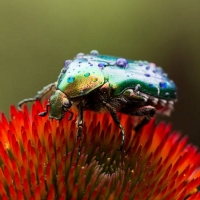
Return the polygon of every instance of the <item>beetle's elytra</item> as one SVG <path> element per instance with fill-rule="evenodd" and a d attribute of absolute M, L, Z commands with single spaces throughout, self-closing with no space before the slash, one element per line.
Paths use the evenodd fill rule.
<path fill-rule="evenodd" d="M 173 105 L 177 98 L 176 93 L 177 88 L 173 81 L 169 79 L 166 73 L 164 73 L 162 69 L 154 64 L 146 61 L 135 61 L 117 57 L 105 55 L 100 55 L 97 50 L 92 50 L 88 56 L 80 52 L 73 60 L 66 60 L 56 82 L 48 85 L 33 98 L 22 100 L 18 105 L 20 108 L 22 104 L 40 99 L 46 94 L 51 91 L 55 92 L 50 98 L 45 111 L 40 113 L 39 115 L 44 116 L 48 113 L 48 107 L 50 107 L 49 112 L 49 117 L 59 120 L 63 118 L 65 112 L 70 112 L 72 119 L 73 113 L 69 110 L 72 105 L 78 108 L 78 137 L 81 137 L 83 122 L 83 110 L 102 111 L 108 111 L 111 115 L 114 121 L 118 125 L 121 130 L 122 136 L 121 149 L 125 139 L 124 131 L 116 114 L 116 112 L 121 112 L 130 115 L 145 116 L 144 120 L 136 127 L 136 129 L 148 122 L 156 112 L 169 115 L 173 108 Z"/>

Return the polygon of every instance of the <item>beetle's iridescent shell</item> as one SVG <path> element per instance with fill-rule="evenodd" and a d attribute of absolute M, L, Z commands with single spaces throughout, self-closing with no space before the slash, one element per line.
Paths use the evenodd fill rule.
<path fill-rule="evenodd" d="M 173 81 L 169 79 L 166 73 L 161 68 L 156 66 L 154 63 L 150 63 L 146 61 L 137 61 L 127 60 L 127 66 L 117 66 L 116 64 L 112 66 L 107 66 L 102 69 L 103 73 L 110 85 L 112 93 L 110 93 L 114 96 L 120 95 L 122 92 L 128 88 L 133 88 L 137 90 L 152 96 L 164 99 L 176 99 L 176 92 L 177 88 Z M 111 60 L 107 62 L 116 63 L 119 58 L 110 56 L 98 56 L 98 59 L 101 58 L 104 60 Z"/>
<path fill-rule="evenodd" d="M 80 96 L 85 95 L 104 84 L 104 83 L 108 82 L 111 90 L 111 96 L 117 96 L 123 93 L 126 89 L 131 88 L 154 97 L 156 97 L 168 100 L 172 99 L 176 99 L 176 92 L 177 88 L 173 81 L 169 79 L 166 73 L 164 73 L 162 69 L 154 64 L 146 61 L 137 61 L 129 60 L 112 56 L 102 55 L 98 55 L 98 53 L 93 53 L 89 55 L 78 54 L 76 58 L 67 66 L 65 73 L 59 76 L 58 85 L 58 89 L 64 92 L 67 96 L 71 98 Z"/>

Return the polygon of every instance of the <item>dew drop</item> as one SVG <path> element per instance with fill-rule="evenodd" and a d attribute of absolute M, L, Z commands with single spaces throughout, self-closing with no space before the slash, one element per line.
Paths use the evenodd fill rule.
<path fill-rule="evenodd" d="M 149 85 L 152 89 L 153 85 L 151 82 Z"/>
<path fill-rule="evenodd" d="M 64 63 L 64 67 L 68 66 L 72 61 L 73 60 L 66 60 Z"/>
<path fill-rule="evenodd" d="M 96 56 L 100 54 L 99 53 L 97 50 L 92 50 L 90 53 L 90 55 Z"/>
<path fill-rule="evenodd" d="M 145 75 L 146 77 L 150 77 L 150 74 L 146 73 Z"/>
<path fill-rule="evenodd" d="M 123 58 L 118 58 L 116 62 L 116 65 L 123 68 L 127 68 L 128 64 L 127 60 Z"/>
<path fill-rule="evenodd" d="M 88 72 L 83 75 L 86 77 L 90 76 L 90 73 Z"/>
<path fill-rule="evenodd" d="M 78 53 L 76 56 L 76 58 L 81 58 L 86 54 L 82 53 Z"/>
<path fill-rule="evenodd" d="M 143 61 L 140 61 L 138 62 L 139 66 L 143 66 Z"/>
<path fill-rule="evenodd" d="M 150 68 L 149 64 L 147 67 L 146 65 L 146 70 L 149 70 Z"/>
<path fill-rule="evenodd" d="M 169 97 L 169 93 L 167 91 L 165 94 L 165 97 Z"/>
<path fill-rule="evenodd" d="M 92 79 L 93 83 L 94 82 L 98 81 L 98 79 L 99 78 L 95 77 L 93 78 Z"/>
<path fill-rule="evenodd" d="M 99 62 L 98 67 L 103 68 L 105 66 L 104 63 L 100 63 Z"/>
<path fill-rule="evenodd" d="M 69 77 L 68 77 L 67 81 L 69 82 L 67 83 L 71 83 L 74 82 L 75 78 L 71 76 Z"/>
<path fill-rule="evenodd" d="M 168 74 L 167 73 L 163 73 L 162 76 L 164 77 L 168 77 Z"/>
<path fill-rule="evenodd" d="M 166 89 L 167 87 L 167 83 L 165 82 L 160 82 L 159 84 L 161 88 Z"/>

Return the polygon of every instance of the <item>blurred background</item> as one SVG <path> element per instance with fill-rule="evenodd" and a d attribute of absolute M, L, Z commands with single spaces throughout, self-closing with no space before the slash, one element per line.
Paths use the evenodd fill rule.
<path fill-rule="evenodd" d="M 200 75 L 200 1 L 176 0 L 110 0 L 106 1 L 88 0 L 59 0 L 55 1 L 51 0 L 36 0 L 32 1 L 22 0 L 0 0 L 0 111 L 5 112 L 9 117 L 9 108 L 11 104 L 17 105 L 19 101 L 25 98 L 33 96 L 46 85 L 56 80 L 65 60 L 74 58 L 75 55 L 80 52 L 88 53 L 93 49 L 97 49 L 100 53 L 114 55 L 137 60 L 146 60 L 154 62 L 165 70 L 178 86 L 178 101 L 175 106 L 175 109 L 170 118 L 163 118 L 167 121 L 173 123 L 173 129 L 181 131 L 185 135 L 189 135 L 189 140 L 195 144 L 200 146 Z"/>

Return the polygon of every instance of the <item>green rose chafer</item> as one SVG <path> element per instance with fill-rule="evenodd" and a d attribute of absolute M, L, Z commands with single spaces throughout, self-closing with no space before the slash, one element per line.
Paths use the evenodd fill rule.
<path fill-rule="evenodd" d="M 108 111 L 111 115 L 114 121 L 119 127 L 121 129 L 122 137 L 120 149 L 122 149 L 125 138 L 125 133 L 116 114 L 118 112 L 136 116 L 144 116 L 143 120 L 134 129 L 138 129 L 148 122 L 156 113 L 160 113 L 168 115 L 172 112 L 174 102 L 177 100 L 176 93 L 177 88 L 173 81 L 169 79 L 166 73 L 164 73 L 162 69 L 154 64 L 146 61 L 137 61 L 106 55 L 100 55 L 97 50 L 92 50 L 88 56 L 82 53 L 77 54 L 73 61 L 69 60 L 65 61 L 64 66 L 59 75 L 57 82 L 48 85 L 33 98 L 25 99 L 19 103 L 19 108 L 23 103 L 39 100 L 48 93 L 53 91 L 53 96 L 52 94 L 44 112 L 39 113 L 40 116 L 45 116 L 48 112 L 48 107 L 50 107 L 49 112 L 49 117 L 59 120 L 63 118 L 65 112 L 70 112 L 71 114 L 69 120 L 73 117 L 73 113 L 68 109 L 72 106 L 78 107 L 78 132 L 77 137 L 81 137 L 83 124 L 83 110 L 89 110 L 97 112 Z"/>

